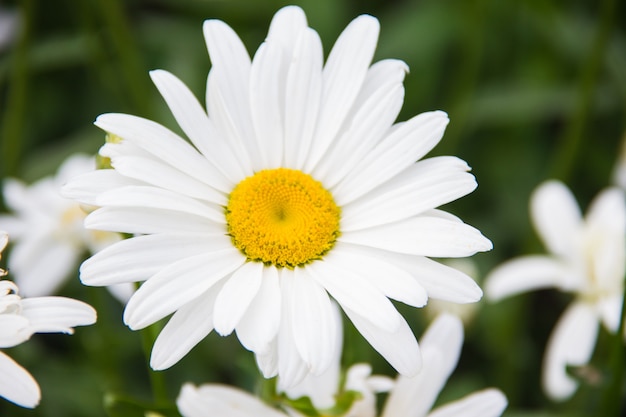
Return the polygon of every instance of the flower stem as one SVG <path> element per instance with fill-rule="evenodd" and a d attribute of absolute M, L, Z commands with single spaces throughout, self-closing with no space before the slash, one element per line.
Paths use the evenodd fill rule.
<path fill-rule="evenodd" d="M 31 38 L 35 3 L 31 0 L 22 0 L 20 10 L 20 27 L 16 46 L 13 55 L 13 59 L 6 101 L 4 107 L 5 111 L 0 130 L 0 136 L 2 140 L 1 152 L 2 156 L 2 163 L 0 167 L 3 171 L 1 177 L 16 175 L 19 164 L 21 151 L 21 145 L 24 141 L 23 131 L 28 85 L 28 54 Z"/>
<path fill-rule="evenodd" d="M 617 417 L 622 416 L 621 410 L 623 403 L 622 389 L 623 387 L 625 358 L 624 357 L 624 335 L 626 319 L 626 303 L 623 302 L 626 300 L 626 286 L 625 284 L 619 325 L 615 334 L 611 336 L 611 341 L 609 361 L 609 383 L 607 388 L 603 393 L 601 405 L 601 411 L 599 415 L 607 417 Z"/>
<path fill-rule="evenodd" d="M 162 372 L 152 370 L 148 364 L 148 370 L 154 401 L 157 406 L 161 406 L 167 404 L 169 400 L 165 378 Z M 157 324 L 153 324 L 140 332 L 142 339 L 142 345 L 147 362 L 149 365 L 149 361 L 152 347 L 160 330 L 159 325 Z"/>
<path fill-rule="evenodd" d="M 579 93 L 572 119 L 564 133 L 553 168 L 552 177 L 566 182 L 571 174 L 580 153 L 580 149 L 591 107 L 595 85 L 604 60 L 606 47 L 615 21 L 615 0 L 604 0 L 601 5 L 600 18 L 588 58 L 584 60 L 585 64 L 579 82 Z"/>

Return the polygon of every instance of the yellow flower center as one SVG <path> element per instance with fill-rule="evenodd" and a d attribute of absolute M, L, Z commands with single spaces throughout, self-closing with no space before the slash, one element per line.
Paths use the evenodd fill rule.
<path fill-rule="evenodd" d="M 296 267 L 320 258 L 332 248 L 339 234 L 340 209 L 335 203 L 330 192 L 309 175 L 297 170 L 280 168 L 276 169 L 263 170 L 241 181 L 231 192 L 226 210 L 226 217 L 229 233 L 235 246 L 242 251 L 249 260 L 282 267 Z"/>

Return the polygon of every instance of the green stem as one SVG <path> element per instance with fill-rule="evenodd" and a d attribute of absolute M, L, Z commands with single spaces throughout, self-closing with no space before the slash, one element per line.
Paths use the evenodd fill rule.
<path fill-rule="evenodd" d="M 169 401 L 166 383 L 164 376 L 162 372 L 152 370 L 148 364 L 148 370 L 154 401 L 157 406 L 161 406 L 166 405 Z M 145 329 L 141 330 L 142 346 L 146 357 L 147 363 L 149 363 L 152 347 L 160 330 L 160 326 L 158 324 L 154 324 Z"/>
<path fill-rule="evenodd" d="M 589 57 L 585 60 L 585 64 L 579 83 L 579 93 L 573 116 L 564 134 L 553 168 L 552 176 L 566 182 L 572 172 L 580 152 L 581 145 L 590 111 L 595 87 L 599 72 L 604 61 L 605 52 L 609 37 L 613 28 L 615 17 L 615 0 L 603 0 L 601 7 L 600 23 L 597 27 Z"/>
<path fill-rule="evenodd" d="M 621 409 L 623 401 L 622 392 L 624 376 L 624 367 L 625 363 L 624 352 L 624 335 L 626 319 L 626 286 L 625 284 L 624 290 L 620 320 L 618 328 L 616 332 L 611 338 L 611 346 L 609 363 L 610 371 L 609 369 L 610 382 L 603 394 L 601 406 L 602 411 L 599 415 L 607 417 L 617 417 L 622 416 Z"/>
<path fill-rule="evenodd" d="M 108 31 L 112 44 L 117 56 L 120 60 L 122 67 L 121 75 L 125 81 L 124 85 L 128 92 L 131 103 L 135 110 L 146 116 L 149 114 L 150 103 L 149 99 L 147 77 L 147 72 L 143 64 L 137 47 L 122 7 L 119 0 L 99 0 L 101 14 Z"/>
<path fill-rule="evenodd" d="M 6 103 L 3 107 L 6 109 L 0 130 L 2 141 L 1 153 L 2 157 L 2 177 L 16 175 L 21 155 L 21 146 L 23 142 L 23 132 L 28 84 L 28 60 L 27 53 L 29 49 L 33 24 L 34 4 L 32 0 L 22 0 L 20 9 L 21 15 L 21 26 L 13 56 L 12 70 L 10 75 Z"/>

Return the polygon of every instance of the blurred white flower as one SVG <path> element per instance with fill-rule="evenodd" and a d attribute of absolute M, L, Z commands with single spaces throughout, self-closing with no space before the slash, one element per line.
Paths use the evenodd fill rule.
<path fill-rule="evenodd" d="M 31 185 L 27 185 L 16 179 L 6 179 L 3 185 L 4 198 L 7 206 L 13 213 L 0 216 L 0 229 L 6 230 L 9 234 L 13 247 L 8 258 L 8 267 L 22 294 L 28 297 L 54 294 L 76 269 L 86 251 L 93 253 L 121 239 L 118 233 L 94 231 L 85 229 L 84 222 L 86 214 L 78 203 L 60 195 L 61 186 L 72 177 L 92 171 L 95 167 L 95 158 L 81 154 L 75 154 L 64 161 L 55 175 L 41 179 Z M 121 299 L 125 301 L 132 294 L 128 286 Z"/>
<path fill-rule="evenodd" d="M 18 288 L 12 281 L 0 280 L 0 349 L 9 348 L 20 344 L 26 341 L 35 333 L 73 333 L 73 326 L 93 324 L 96 320 L 96 312 L 92 307 L 80 301 L 62 297 L 51 297 L 21 298 L 18 294 Z M 22 407 L 33 408 L 40 402 L 40 389 L 34 378 L 23 368 L 2 351 L 0 351 L 0 396 Z"/>
<path fill-rule="evenodd" d="M 20 17 L 19 13 L 15 10 L 7 9 L 0 7 L 0 52 L 6 49 L 13 43 L 20 25 Z"/>
<path fill-rule="evenodd" d="M 409 377 L 399 375 L 395 381 L 383 376 L 371 376 L 371 366 L 364 364 L 358 364 L 349 368 L 344 389 L 356 391 L 362 395 L 342 417 L 376 417 L 375 393 L 391 390 L 380 417 L 499 417 L 507 406 L 507 400 L 503 393 L 496 389 L 487 389 L 473 393 L 459 400 L 431 409 L 439 393 L 457 364 L 463 341 L 463 325 L 459 318 L 453 315 L 441 314 L 430 326 L 420 341 L 425 364 L 418 375 Z M 269 407 L 259 399 L 248 393 L 239 389 L 217 384 L 207 384 L 197 387 L 185 383 L 177 400 L 178 409 L 184 417 L 209 417 L 215 415 L 226 417 L 258 417 L 301 416 L 291 409 L 284 413 Z M 309 384 L 309 392 L 303 391 L 298 394 L 316 398 L 316 390 L 327 390 L 322 385 Z M 339 378 L 334 381 L 325 381 L 339 390 Z"/>
<path fill-rule="evenodd" d="M 624 191 L 615 187 L 602 191 L 592 202 L 584 219 L 570 190 L 560 182 L 548 181 L 539 186 L 531 198 L 531 213 L 535 228 L 550 254 L 526 256 L 511 260 L 496 268 L 486 279 L 486 295 L 493 301 L 526 291 L 551 287 L 574 294 L 575 298 L 560 318 L 548 342 L 543 365 L 543 388 L 553 400 L 564 400 L 573 395 L 579 383 L 567 374 L 566 366 L 587 364 L 594 350 L 600 322 L 611 332 L 617 332 L 623 298 L 623 291 L 626 255 L 626 204 Z"/>
<path fill-rule="evenodd" d="M 276 12 L 268 34 L 252 60 L 235 31 L 218 19 L 204 22 L 204 32 L 212 64 L 206 94 L 208 113 L 181 81 L 167 71 L 152 71 L 151 77 L 192 144 L 155 122 L 126 114 L 101 114 L 95 125 L 122 139 L 105 144 L 99 153 L 110 158 L 114 170 L 95 171 L 67 185 L 65 194 L 98 207 L 85 221 L 87 228 L 142 234 L 109 247 L 83 263 L 80 279 L 89 286 L 132 281 L 146 281 L 128 302 L 123 318 L 131 329 L 141 329 L 174 313 L 154 344 L 150 366 L 158 370 L 173 366 L 213 329 L 223 336 L 235 331 L 242 344 L 255 353 L 264 376 L 280 375 L 285 386 L 294 385 L 308 373 L 321 374 L 331 365 L 338 323 L 332 314 L 330 294 L 361 333 L 401 374 L 415 374 L 420 369 L 417 341 L 390 298 L 421 308 L 430 297 L 465 303 L 480 300 L 483 292 L 471 278 L 428 257 L 465 257 L 493 246 L 478 230 L 436 207 L 471 193 L 477 185 L 468 165 L 457 157 L 438 157 L 421 160 L 440 140 L 449 119 L 444 112 L 423 113 L 403 123 L 394 124 L 403 103 L 406 63 L 390 59 L 371 64 L 380 27 L 376 18 L 364 15 L 353 20 L 338 38 L 324 65 L 321 41 L 301 9 L 292 5 Z"/>

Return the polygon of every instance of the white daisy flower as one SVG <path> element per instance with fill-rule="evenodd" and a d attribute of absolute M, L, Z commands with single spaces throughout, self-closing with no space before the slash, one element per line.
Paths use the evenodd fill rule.
<path fill-rule="evenodd" d="M 80 301 L 62 297 L 21 298 L 18 294 L 18 288 L 12 281 L 0 280 L 0 349 L 9 348 L 20 344 L 26 341 L 35 333 L 73 333 L 73 326 L 94 324 L 96 320 L 96 312 L 92 307 Z M 23 368 L 2 351 L 0 351 L 0 396 L 22 407 L 33 408 L 40 402 L 40 389 L 34 378 Z"/>
<path fill-rule="evenodd" d="M 609 188 L 600 193 L 591 204 L 584 219 L 575 198 L 566 186 L 556 181 L 548 181 L 538 187 L 531 197 L 531 213 L 535 228 L 550 254 L 526 256 L 511 260 L 498 267 L 486 278 L 486 293 L 491 300 L 498 300 L 516 294 L 532 290 L 552 287 L 575 294 L 574 300 L 560 318 L 549 340 L 544 359 L 543 374 L 543 388 L 553 400 L 563 400 L 571 397 L 579 384 L 566 373 L 566 365 L 586 365 L 594 350 L 600 322 L 611 332 L 617 332 L 623 298 L 623 291 L 626 255 L 626 206 L 624 192 L 617 188 Z"/>
<path fill-rule="evenodd" d="M 7 208 L 14 213 L 0 216 L 0 228 L 8 232 L 14 245 L 7 262 L 9 269 L 22 294 L 29 297 L 51 295 L 57 292 L 59 288 L 70 276 L 86 251 L 93 253 L 104 247 L 121 239 L 120 235 L 116 233 L 94 231 L 85 229 L 84 224 L 85 212 L 77 202 L 60 196 L 60 187 L 72 177 L 95 170 L 95 162 L 94 157 L 76 153 L 64 161 L 55 176 L 50 176 L 28 185 L 16 179 L 5 179 L 3 186 L 3 192 Z M 125 302 L 130 296 L 131 291 L 127 288 L 126 295 L 120 296 Z"/>
<path fill-rule="evenodd" d="M 418 346 L 410 329 L 389 298 L 420 308 L 431 297 L 463 303 L 478 301 L 483 293 L 469 276 L 432 260 L 428 257 L 465 257 L 493 246 L 479 231 L 436 207 L 470 193 L 477 185 L 465 162 L 455 157 L 436 157 L 417 162 L 439 142 L 449 118 L 442 112 L 423 113 L 403 123 L 393 124 L 403 103 L 403 79 L 408 67 L 401 61 L 388 59 L 371 65 L 380 26 L 375 18 L 363 15 L 353 20 L 338 38 L 324 65 L 321 41 L 299 7 L 285 7 L 274 15 L 267 38 L 251 60 L 235 31 L 219 20 L 207 20 L 203 28 L 212 65 L 208 78 L 205 110 L 182 82 L 162 69 L 150 74 L 191 144 L 158 123 L 125 114 L 101 114 L 95 125 L 122 139 L 109 142 L 99 152 L 110 159 L 114 170 L 95 171 L 67 185 L 66 195 L 99 207 L 85 219 L 86 228 L 141 234 L 112 246 L 83 263 L 80 277 L 87 286 L 134 281 L 146 281 L 128 302 L 123 320 L 133 329 L 140 329 L 174 313 L 154 344 L 150 365 L 156 370 L 171 367 L 213 329 L 223 336 L 235 331 L 243 345 L 255 353 L 264 376 L 280 375 L 285 387 L 295 384 L 308 373 L 322 374 L 331 362 L 338 319 L 332 314 L 330 294 L 366 339 L 401 373 L 414 374 L 420 369 Z"/>
<path fill-rule="evenodd" d="M 395 381 L 385 377 L 371 375 L 371 367 L 366 364 L 356 364 L 347 372 L 345 389 L 357 391 L 362 395 L 342 417 L 376 417 L 375 393 L 391 391 L 382 410 L 381 417 L 499 417 L 507 406 L 507 399 L 501 391 L 491 388 L 473 393 L 459 400 L 431 409 L 438 395 L 457 364 L 463 343 L 463 327 L 460 318 L 442 313 L 429 327 L 421 340 L 422 354 L 424 358 L 424 366 L 420 373 L 413 377 L 399 375 Z M 206 417 L 217 415 L 227 417 L 260 416 L 258 417 L 301 416 L 296 412 L 288 409 L 286 414 L 270 407 L 254 396 L 242 390 L 218 384 L 207 384 L 197 387 L 185 383 L 177 400 L 178 409 L 184 417 Z M 315 399 L 317 390 L 323 390 L 327 387 L 310 384 L 310 391 L 301 393 Z M 335 388 L 339 387 L 339 378 L 331 382 Z"/>

